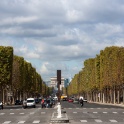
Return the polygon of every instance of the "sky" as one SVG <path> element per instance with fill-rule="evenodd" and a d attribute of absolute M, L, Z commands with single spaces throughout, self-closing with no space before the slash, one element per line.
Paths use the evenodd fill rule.
<path fill-rule="evenodd" d="M 31 63 L 32 65 L 41 76 L 44 81 L 49 81 L 51 77 L 56 76 L 57 74 L 57 70 L 61 70 L 62 77 L 67 78 L 72 78 L 76 74 L 83 68 L 85 60 L 91 58 L 95 58 L 97 54 L 100 54 L 100 51 L 105 49 L 105 47 L 114 46 L 124 46 L 124 0 L 0 0 L 0 46 L 12 46 L 14 50 L 14 54 L 23 57 L 27 61 Z"/>

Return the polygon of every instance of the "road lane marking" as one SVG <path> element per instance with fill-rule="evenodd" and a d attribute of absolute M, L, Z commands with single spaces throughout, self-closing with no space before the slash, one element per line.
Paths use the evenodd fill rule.
<path fill-rule="evenodd" d="M 19 121 L 18 124 L 25 123 L 25 121 Z"/>
<path fill-rule="evenodd" d="M 105 114 L 109 112 L 103 112 Z"/>
<path fill-rule="evenodd" d="M 6 122 L 2 123 L 3 124 L 8 124 L 12 121 L 4 121 Z"/>
<path fill-rule="evenodd" d="M 92 112 L 95 113 L 99 113 L 97 112 Z"/>
<path fill-rule="evenodd" d="M 10 113 L 12 115 L 16 113 Z"/>
<path fill-rule="evenodd" d="M 34 123 L 40 123 L 40 120 L 36 120 L 34 121 L 32 122 Z"/>
<path fill-rule="evenodd" d="M 115 120 L 110 120 L 110 122 L 118 122 Z"/>
<path fill-rule="evenodd" d="M 117 112 L 112 112 L 115 114 L 117 114 Z"/>
<path fill-rule="evenodd" d="M 21 113 L 19 114 L 23 114 L 25 113 Z"/>
<path fill-rule="evenodd" d="M 87 120 L 79 120 L 82 122 L 87 122 Z"/>
<path fill-rule="evenodd" d="M 72 112 L 75 114 L 77 114 L 77 112 Z"/>
<path fill-rule="evenodd" d="M 0 115 L 4 115 L 6 113 L 0 113 Z"/>

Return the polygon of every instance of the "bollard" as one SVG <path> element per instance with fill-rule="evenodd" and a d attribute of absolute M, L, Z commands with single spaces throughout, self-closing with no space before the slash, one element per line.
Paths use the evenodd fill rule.
<path fill-rule="evenodd" d="M 57 108 L 58 106 L 58 110 L 56 111 L 58 111 L 58 115 L 57 118 L 61 118 L 61 106 L 59 102 Z"/>

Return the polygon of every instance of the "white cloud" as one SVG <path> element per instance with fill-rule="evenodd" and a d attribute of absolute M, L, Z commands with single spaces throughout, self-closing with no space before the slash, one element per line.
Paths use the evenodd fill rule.
<path fill-rule="evenodd" d="M 44 80 L 48 79 L 52 76 L 56 76 L 56 69 L 62 69 L 63 76 L 67 77 L 76 73 L 82 68 L 84 60 L 90 57 L 95 57 L 96 54 L 99 54 L 100 50 L 108 46 L 115 45 L 120 46 L 124 46 L 124 40 L 123 36 L 124 32 L 124 26 L 123 22 L 124 18 L 124 1 L 120 0 L 119 1 L 115 0 L 76 0 L 78 1 L 72 0 L 19 0 L 5 0 L 1 1 L 0 8 L 0 45 L 4 45 L 8 46 L 12 45 L 14 48 L 14 54 L 21 56 L 32 63 L 37 69 L 41 74 Z"/>

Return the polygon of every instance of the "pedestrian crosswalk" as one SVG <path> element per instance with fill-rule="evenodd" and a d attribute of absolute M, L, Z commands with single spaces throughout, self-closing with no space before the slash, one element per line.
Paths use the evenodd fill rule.
<path fill-rule="evenodd" d="M 77 123 L 77 118 L 79 123 L 92 123 L 90 122 L 97 123 L 106 122 L 106 123 L 110 122 L 108 123 L 117 123 L 121 122 L 124 123 L 124 119 L 122 118 L 124 115 L 124 110 L 122 109 L 112 109 L 112 108 L 108 110 L 104 108 L 104 109 L 102 108 L 66 108 L 66 110 L 68 109 L 68 114 L 70 114 L 73 118 L 74 116 L 73 120 L 76 120 Z M 44 121 L 40 118 L 32 118 L 31 120 L 27 120 L 23 118 L 22 120 L 22 116 L 23 117 L 29 115 L 27 116 L 35 117 L 35 114 L 37 114 L 38 111 L 38 117 L 39 115 L 39 114 L 44 118 L 49 112 L 50 111 L 42 110 L 41 111 L 39 110 L 37 111 L 35 108 L 36 111 L 30 111 L 30 109 L 27 111 L 20 109 L 20 111 L 13 110 L 8 111 L 4 110 L 6 111 L 0 111 L 0 118 L 4 118 L 4 115 L 7 116 L 9 115 L 10 118 L 5 120 L 2 122 L 0 122 L 0 124 L 29 124 L 27 123 L 34 124 L 40 124 Z M 10 120 L 15 116 L 21 117 L 19 120 L 20 121 L 14 120 Z M 118 116 L 120 117 L 116 119 L 116 116 Z M 40 120 L 35 120 L 35 119 L 39 119 Z M 121 118 L 120 116 L 119 115 L 121 115 Z"/>
<path fill-rule="evenodd" d="M 80 120 L 81 123 L 93 122 L 97 123 L 104 122 L 108 122 L 106 123 L 110 122 L 113 123 L 111 122 L 116 123 L 120 122 L 121 121 L 118 121 L 113 119 L 105 120 L 97 119 L 89 120 L 83 119 L 85 120 Z M 12 121 L 5 121 L 0 124 L 14 124 L 12 123 L 16 124 L 14 123 L 18 124 L 22 124 L 29 123 L 29 122 L 27 121 L 22 121 L 24 120 L 16 122 Z M 31 122 L 30 122 L 30 124 L 38 124 L 43 123 L 39 120 L 35 120 Z M 121 122 L 124 122 L 123 119 Z"/>
<path fill-rule="evenodd" d="M 104 122 L 114 122 L 118 123 L 119 121 L 111 119 L 107 120 L 94 119 L 93 121 L 92 119 L 92 122 L 97 122 L 95 123 Z M 90 121 L 88 120 L 81 120 L 79 121 L 83 123 L 86 122 L 91 122 L 91 120 Z M 124 122 L 124 121 L 123 120 L 123 122 Z"/>
<path fill-rule="evenodd" d="M 23 124 L 28 122 L 25 121 L 21 121 L 15 122 L 9 121 L 5 121 L 1 124 L 14 124 L 12 123 Z M 30 123 L 35 124 L 41 123 L 40 122 L 40 120 L 35 120 Z"/>

